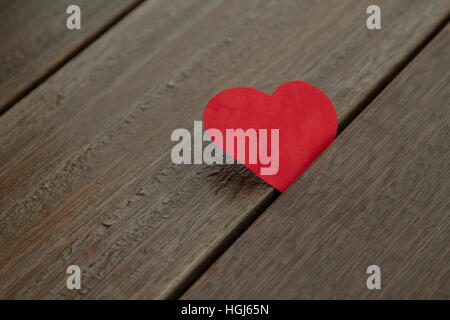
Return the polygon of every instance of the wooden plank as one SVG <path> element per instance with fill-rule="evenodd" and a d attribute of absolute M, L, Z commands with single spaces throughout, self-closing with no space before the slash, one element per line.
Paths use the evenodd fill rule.
<path fill-rule="evenodd" d="M 37 0 L 17 1 L 1 0 L 0 5 L 0 37 L 2 41 L 0 48 L 0 113 L 4 111 L 76 53 L 138 4 L 140 0 L 98 0 L 94 1 L 86 0 L 75 1 L 81 10 L 81 30 L 69 31 L 66 26 L 66 8 L 75 2 L 68 0 Z"/>
<path fill-rule="evenodd" d="M 447 26 L 440 34 L 337 139 L 320 157 L 226 252 L 183 297 L 188 299 L 207 298 L 219 299 L 266 298 L 287 299 L 359 299 L 363 298 L 410 299 L 450 298 L 449 269 L 450 247 L 449 201 L 450 183 L 450 154 L 448 146 L 450 139 L 450 112 L 448 105 L 450 98 L 450 27 Z M 366 268 L 370 265 L 378 265 L 381 269 L 381 290 L 368 290 Z"/>
<path fill-rule="evenodd" d="M 157 298 L 174 297 L 227 241 L 275 196 L 275 191 L 241 166 L 176 165 L 170 161 L 170 133 L 177 128 L 192 128 L 193 120 L 200 120 L 205 105 L 219 90 L 240 85 L 251 86 L 270 92 L 285 81 L 300 79 L 311 82 L 326 92 L 335 104 L 341 124 L 392 75 L 445 18 L 450 8 L 448 1 L 435 1 L 431 7 L 422 1 L 387 1 L 382 4 L 386 12 L 382 31 L 370 32 L 365 25 L 367 2 L 357 0 L 320 2 L 274 1 L 198 1 L 154 1 L 143 4 L 24 99 L 0 119 L 0 250 L 0 296 L 7 298 Z M 81 291 L 70 291 L 65 288 L 66 269 L 69 264 L 79 264 L 83 273 Z"/>

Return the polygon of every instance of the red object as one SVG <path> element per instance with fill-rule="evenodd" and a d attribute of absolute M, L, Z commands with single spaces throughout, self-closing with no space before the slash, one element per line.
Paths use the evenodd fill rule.
<path fill-rule="evenodd" d="M 280 191 L 285 191 L 289 186 L 335 138 L 337 130 L 337 114 L 330 99 L 320 90 L 307 82 L 299 81 L 293 81 L 280 85 L 271 96 L 257 89 L 241 87 L 224 90 L 213 98 L 207 105 L 203 115 L 204 125 L 206 130 L 213 128 L 218 129 L 222 132 L 224 144 L 223 150 L 233 156 L 233 151 L 225 145 L 226 129 L 241 129 L 246 130 L 252 128 L 259 132 L 259 129 L 279 129 L 279 168 L 277 173 L 272 175 L 261 175 L 261 169 L 270 165 L 260 163 L 259 155 L 257 164 L 244 163 L 248 168 L 265 181 Z M 272 153 L 271 142 L 272 134 L 267 134 L 267 143 L 270 157 Z M 246 159 L 249 159 L 249 139 L 246 139 L 245 149 Z M 236 154 L 237 141 L 235 141 L 234 154 Z"/>

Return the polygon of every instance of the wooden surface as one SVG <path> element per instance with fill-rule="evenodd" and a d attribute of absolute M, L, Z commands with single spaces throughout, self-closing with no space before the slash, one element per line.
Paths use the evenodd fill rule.
<path fill-rule="evenodd" d="M 203 110 L 209 99 L 223 89 L 243 85 L 271 92 L 282 82 L 301 79 L 316 85 L 330 97 L 336 107 L 341 128 L 385 85 L 445 20 L 450 9 L 449 1 L 433 1 L 432 7 L 423 1 L 381 1 L 384 12 L 382 31 L 368 31 L 365 24 L 368 1 L 218 1 L 146 1 L 3 115 L 0 121 L 0 298 L 157 298 L 176 297 L 278 194 L 242 166 L 174 165 L 170 159 L 170 133 L 177 128 L 192 128 L 193 120 L 201 120 Z M 81 266 L 83 290 L 68 291 L 65 286 L 66 269 L 71 263 Z"/>
<path fill-rule="evenodd" d="M 20 0 L 16 1 L 0 0 L 0 38 L 1 42 L 0 51 L 0 114 L 14 103 L 78 51 L 85 46 L 121 17 L 138 4 L 139 0 L 80 0 L 75 2 L 70 0 Z M 69 31 L 66 26 L 66 8 L 72 4 L 77 4 L 81 9 L 81 30 Z"/>
<path fill-rule="evenodd" d="M 447 27 L 366 109 L 298 180 L 267 209 L 264 213 L 225 253 L 183 297 L 187 299 L 205 298 L 220 299 L 359 299 L 366 298 L 413 299 L 450 299 L 450 224 L 449 219 L 450 179 L 450 109 L 450 27 Z M 368 290 L 366 268 L 370 265 L 378 265 L 381 270 L 381 290 Z"/>

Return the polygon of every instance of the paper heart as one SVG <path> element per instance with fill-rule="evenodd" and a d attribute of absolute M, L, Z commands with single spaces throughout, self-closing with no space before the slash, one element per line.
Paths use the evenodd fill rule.
<path fill-rule="evenodd" d="M 203 115 L 204 125 L 207 131 L 213 128 L 220 130 L 225 137 L 227 129 L 254 129 L 258 132 L 262 129 L 279 129 L 279 164 L 278 173 L 271 175 L 261 175 L 261 168 L 266 168 L 268 164 L 262 164 L 259 158 L 256 164 L 243 163 L 254 173 L 278 190 L 283 192 L 314 160 L 335 138 L 337 130 L 337 114 L 330 99 L 320 90 L 307 82 L 299 81 L 294 81 L 281 84 L 271 96 L 254 88 L 237 87 L 225 90 L 216 95 L 207 105 Z M 223 151 L 235 157 L 237 144 L 235 142 L 234 151 L 224 143 Z M 249 155 L 249 138 L 245 146 L 245 154 Z M 272 151 L 269 137 L 268 138 L 269 155 Z"/>

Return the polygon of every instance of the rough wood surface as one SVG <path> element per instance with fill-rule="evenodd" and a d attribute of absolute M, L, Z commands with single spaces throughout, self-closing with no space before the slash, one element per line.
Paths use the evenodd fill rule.
<path fill-rule="evenodd" d="M 183 298 L 240 299 L 244 298 L 309 299 L 337 298 L 341 299 L 382 298 L 408 299 L 450 298 L 450 225 L 449 221 L 450 177 L 450 154 L 449 150 L 450 132 L 450 27 L 447 27 L 366 109 L 298 180 L 267 209 L 263 214 L 189 290 Z M 368 290 L 366 268 L 374 264 L 381 268 L 381 290 Z"/>
<path fill-rule="evenodd" d="M 203 110 L 209 99 L 223 89 L 236 86 L 249 86 L 271 92 L 281 83 L 291 80 L 305 80 L 321 88 L 334 102 L 342 124 L 390 77 L 447 16 L 450 4 L 447 0 L 433 1 L 432 7 L 423 1 L 383 1 L 384 12 L 382 31 L 368 31 L 365 25 L 367 2 L 358 0 L 337 1 L 160 1 L 144 3 L 0 118 L 0 296 L 6 298 L 162 298 L 175 296 L 229 239 L 274 198 L 275 191 L 241 166 L 173 165 L 170 159 L 170 134 L 176 128 L 192 128 L 193 120 L 201 120 Z M 82 291 L 68 291 L 65 286 L 67 265 L 78 264 L 82 270 Z"/>
<path fill-rule="evenodd" d="M 17 1 L 0 0 L 0 113 L 21 97 L 67 59 L 88 43 L 117 19 L 139 3 L 139 0 L 80 0 L 75 2 L 70 0 L 21 0 Z M 81 30 L 69 31 L 66 26 L 66 9 L 71 4 L 77 4 L 81 9 Z"/>

